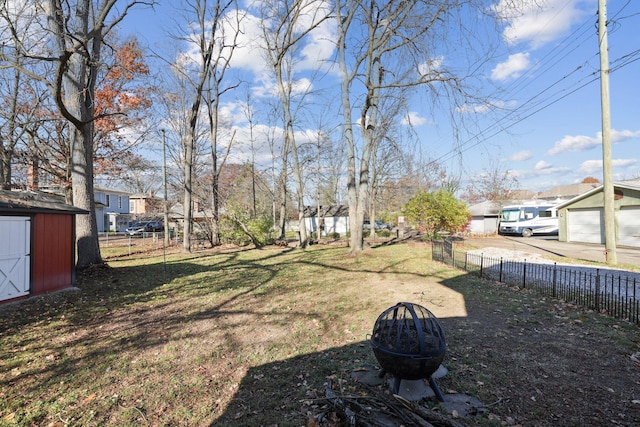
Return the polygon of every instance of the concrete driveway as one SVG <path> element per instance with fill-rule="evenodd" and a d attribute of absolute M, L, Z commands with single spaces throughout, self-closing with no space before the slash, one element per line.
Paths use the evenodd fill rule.
<path fill-rule="evenodd" d="M 538 253 L 542 255 L 571 258 L 606 263 L 605 245 L 570 242 L 559 242 L 556 236 L 536 236 L 527 238 L 514 236 L 491 236 L 489 237 L 466 237 L 465 242 L 476 245 L 486 247 L 494 247 Z M 640 248 L 618 247 L 616 250 L 617 260 L 619 265 L 625 264 L 628 265 L 640 266 Z"/>

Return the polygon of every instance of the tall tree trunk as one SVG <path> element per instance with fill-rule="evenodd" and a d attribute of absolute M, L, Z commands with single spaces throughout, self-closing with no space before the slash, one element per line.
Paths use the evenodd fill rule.
<path fill-rule="evenodd" d="M 217 151 L 218 147 L 217 141 L 218 137 L 219 113 L 219 96 L 215 96 L 213 100 L 209 99 L 207 103 L 209 111 L 210 140 L 211 150 L 211 167 L 212 171 L 211 194 L 211 208 L 212 212 L 211 225 L 211 242 L 212 246 L 216 246 L 220 245 L 219 221 L 219 172 Z M 214 92 L 217 94 L 219 90 L 216 83 L 214 81 Z M 210 89 L 207 94 L 208 97 L 212 96 Z"/>
<path fill-rule="evenodd" d="M 341 15 L 342 10 L 339 6 L 336 10 L 339 27 L 337 47 L 338 62 L 340 75 L 341 97 L 343 120 L 343 139 L 346 145 L 347 161 L 347 192 L 349 211 L 350 252 L 362 251 L 364 247 L 363 227 L 364 215 L 364 209 L 360 209 L 358 202 L 358 184 L 356 180 L 356 156 L 354 134 L 353 130 L 352 109 L 350 97 L 350 88 L 352 80 L 349 73 L 346 55 L 346 31 L 353 17 L 354 9 L 348 10 L 344 18 Z"/>
<path fill-rule="evenodd" d="M 62 85 L 56 94 L 57 104 L 63 114 L 72 124 L 71 135 L 71 177 L 74 205 L 88 211 L 88 215 L 79 215 L 76 220 L 77 266 L 82 267 L 103 263 L 100 252 L 96 216 L 93 181 L 93 144 L 94 94 L 97 69 L 100 59 L 100 51 L 102 44 L 102 33 L 98 32 L 89 36 L 88 26 L 91 0 L 79 0 L 76 6 L 72 38 L 74 42 L 73 46 L 66 46 L 64 36 L 63 12 L 58 2 L 52 2 L 58 7 L 52 11 L 58 26 L 59 45 L 63 47 L 64 56 L 68 61 L 62 60 L 58 71 Z M 78 41 L 84 41 L 84 49 L 77 45 Z"/>
<path fill-rule="evenodd" d="M 183 162 L 184 186 L 183 209 L 184 213 L 183 232 L 183 250 L 187 252 L 191 252 L 191 238 L 192 228 L 193 202 L 192 198 L 193 192 L 193 162 L 195 139 L 195 129 L 196 123 L 195 123 L 189 127 L 189 133 L 185 142 Z M 197 115 L 197 111 L 194 116 L 195 118 Z"/>
<path fill-rule="evenodd" d="M 279 179 L 280 193 L 281 201 L 280 199 L 279 209 L 280 213 L 279 220 L 279 228 L 280 232 L 279 239 L 285 239 L 285 230 L 287 218 L 287 211 L 286 207 L 288 195 L 287 186 L 287 174 L 288 162 L 287 163 L 288 152 L 287 141 L 285 137 L 285 142 L 282 153 L 283 154 L 282 169 Z"/>
<path fill-rule="evenodd" d="M 7 190 L 11 188 L 11 153 L 4 146 L 3 141 L 0 140 L 0 186 L 3 190 Z"/>
<path fill-rule="evenodd" d="M 88 211 L 89 214 L 76 216 L 77 267 L 85 267 L 96 264 L 102 264 L 102 260 L 99 245 L 94 193 L 93 176 L 93 133 L 91 129 L 73 129 L 72 136 L 72 161 L 74 166 L 72 170 L 72 188 L 74 205 Z M 85 128 L 92 128 L 88 124 Z"/>

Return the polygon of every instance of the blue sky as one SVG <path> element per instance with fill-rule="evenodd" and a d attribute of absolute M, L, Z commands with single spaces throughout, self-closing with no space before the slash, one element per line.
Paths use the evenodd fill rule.
<path fill-rule="evenodd" d="M 592 176 L 602 180 L 601 112 L 597 26 L 597 1 L 547 1 L 548 11 L 536 12 L 513 21 L 505 29 L 503 35 L 512 52 L 492 69 L 492 80 L 507 91 L 505 100 L 510 101 L 523 113 L 514 115 L 517 120 L 507 120 L 503 123 L 511 128 L 497 135 L 484 147 L 478 146 L 478 156 L 488 158 L 494 150 L 501 163 L 514 172 L 525 189 L 542 190 L 555 186 L 579 182 L 586 176 Z M 612 146 L 615 179 L 640 177 L 640 134 L 639 107 L 640 43 L 640 1 L 608 1 L 609 32 L 608 36 L 610 68 L 614 70 L 610 75 Z"/>
<path fill-rule="evenodd" d="M 518 0 L 525 4 L 537 4 L 543 7 L 524 8 L 522 13 L 506 17 L 495 37 L 500 43 L 498 54 L 482 68 L 484 91 L 490 93 L 494 107 L 486 115 L 479 109 L 473 126 L 454 133 L 447 114 L 435 113 L 417 99 L 411 106 L 411 121 L 420 140 L 417 150 L 421 156 L 435 160 L 467 182 L 484 171 L 498 168 L 516 175 L 521 187 L 539 192 L 555 186 L 581 182 L 587 175 L 602 180 L 601 114 L 597 25 L 597 0 Z M 610 85 L 614 180 L 640 177 L 640 82 L 640 2 L 635 0 L 608 0 L 609 35 Z M 122 34 L 134 34 L 145 44 L 159 51 L 171 42 L 165 32 L 181 24 L 176 11 L 165 3 L 154 10 L 139 9 L 125 19 Z M 298 80 L 302 88 L 306 83 L 326 87 L 337 87 L 334 74 L 328 73 L 324 81 L 309 83 L 306 77 L 317 65 L 307 53 L 312 51 L 328 57 L 333 53 L 330 43 L 331 26 L 322 27 L 308 44 Z M 246 49 L 237 57 L 234 67 L 247 75 L 254 93 L 266 96 L 270 93 L 270 82 L 254 50 Z M 235 120 L 241 135 L 244 126 L 238 99 L 227 99 L 224 109 L 230 120 Z M 248 19 L 245 30 L 247 38 L 258 30 Z M 500 10 L 502 0 L 496 0 L 492 6 Z"/>

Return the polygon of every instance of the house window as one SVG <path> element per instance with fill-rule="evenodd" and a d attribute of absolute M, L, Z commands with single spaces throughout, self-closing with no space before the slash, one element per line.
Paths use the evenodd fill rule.
<path fill-rule="evenodd" d="M 111 195 L 107 194 L 105 196 L 105 205 L 108 207 L 110 207 L 110 196 Z"/>
<path fill-rule="evenodd" d="M 134 213 L 135 211 L 135 202 L 136 204 L 135 200 L 130 200 L 129 204 L 130 206 L 130 210 L 129 208 L 130 213 Z"/>

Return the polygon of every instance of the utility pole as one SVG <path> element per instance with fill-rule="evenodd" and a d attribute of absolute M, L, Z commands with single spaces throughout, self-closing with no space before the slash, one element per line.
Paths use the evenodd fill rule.
<path fill-rule="evenodd" d="M 600 60 L 601 98 L 602 122 L 603 177 L 604 213 L 605 247 L 606 251 L 606 262 L 610 265 L 617 265 L 614 190 L 612 168 L 610 103 L 609 94 L 609 67 L 607 33 L 606 0 L 599 0 L 598 7 L 598 33 Z"/>
<path fill-rule="evenodd" d="M 163 165 L 163 181 L 164 195 L 163 199 L 164 225 L 164 241 L 165 247 L 168 247 L 170 244 L 169 223 L 168 212 L 168 206 L 167 183 L 166 160 L 166 150 L 165 131 L 166 130 L 162 129 L 162 143 Z"/>

